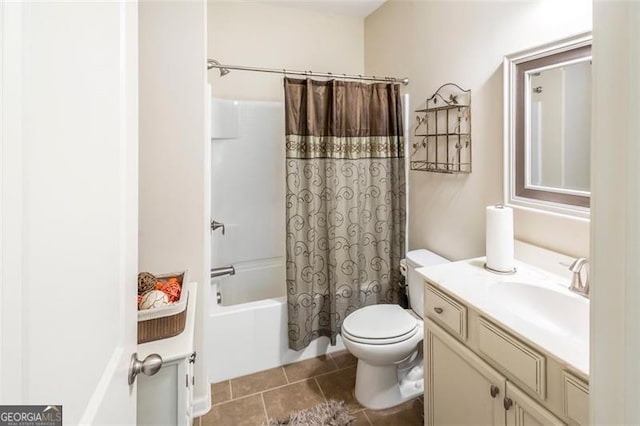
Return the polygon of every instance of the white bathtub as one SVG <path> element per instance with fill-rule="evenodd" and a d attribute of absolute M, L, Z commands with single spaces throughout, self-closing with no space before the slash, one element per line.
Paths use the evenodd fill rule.
<path fill-rule="evenodd" d="M 287 307 L 285 297 L 269 299 L 229 306 L 223 306 L 216 303 L 217 286 L 215 282 L 212 286 L 209 314 L 207 318 L 206 345 L 207 361 L 209 372 L 209 379 L 213 383 L 268 369 L 335 351 L 345 350 L 339 335 L 337 346 L 331 346 L 328 338 L 315 339 L 305 350 L 299 352 L 288 349 L 287 328 Z"/>

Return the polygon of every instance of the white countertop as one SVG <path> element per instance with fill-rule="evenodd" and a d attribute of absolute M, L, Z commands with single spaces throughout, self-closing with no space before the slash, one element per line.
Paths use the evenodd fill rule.
<path fill-rule="evenodd" d="M 518 315 L 508 308 L 496 293 L 489 291 L 489 287 L 497 283 L 519 282 L 550 289 L 557 291 L 570 298 L 576 298 L 575 303 L 589 304 L 587 300 L 568 290 L 570 283 L 568 279 L 543 270 L 516 260 L 517 273 L 510 275 L 495 274 L 484 269 L 485 258 L 483 257 L 433 266 L 420 268 L 416 271 L 430 282 L 440 287 L 483 315 L 492 320 L 522 339 L 529 342 L 588 377 L 589 371 L 589 358 L 588 319 L 580 339 L 553 330 L 553 325 L 535 324 L 522 318 L 522 311 Z"/>
<path fill-rule="evenodd" d="M 186 357 L 190 355 L 194 352 L 194 332 L 197 295 L 197 283 L 192 282 L 187 285 L 186 291 L 188 291 L 187 313 L 183 332 L 173 337 L 152 341 L 138 345 L 138 358 L 143 359 L 150 354 L 156 353 L 160 355 L 165 363 L 166 362 Z"/>

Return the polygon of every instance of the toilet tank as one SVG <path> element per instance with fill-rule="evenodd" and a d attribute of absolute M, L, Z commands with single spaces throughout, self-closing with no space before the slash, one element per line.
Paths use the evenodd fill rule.
<path fill-rule="evenodd" d="M 409 300 L 410 305 L 413 311 L 421 317 L 424 317 L 424 281 L 421 275 L 416 272 L 416 268 L 427 266 L 432 266 L 450 262 L 437 254 L 425 249 L 410 250 L 406 256 L 408 273 L 407 274 L 407 284 Z"/>

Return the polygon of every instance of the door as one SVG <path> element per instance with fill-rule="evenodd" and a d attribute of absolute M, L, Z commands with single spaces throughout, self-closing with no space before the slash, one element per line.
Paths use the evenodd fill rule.
<path fill-rule="evenodd" d="M 506 390 L 506 396 L 504 405 L 507 410 L 506 414 L 507 426 L 557 426 L 564 425 L 564 423 L 531 398 L 521 391 L 511 383 L 507 381 Z"/>
<path fill-rule="evenodd" d="M 506 415 L 501 401 L 505 394 L 505 378 L 439 327 L 429 320 L 426 320 L 427 328 L 425 339 L 426 375 L 425 398 L 425 417 L 427 425 L 481 425 L 504 426 Z"/>
<path fill-rule="evenodd" d="M 0 2 L 1 83 L 0 182 L 1 261 L 0 302 L 0 405 L 62 405 L 63 424 L 135 424 L 136 387 L 127 385 L 127 374 L 130 358 L 136 347 L 137 195 L 137 4 L 133 2 L 24 2 Z"/>

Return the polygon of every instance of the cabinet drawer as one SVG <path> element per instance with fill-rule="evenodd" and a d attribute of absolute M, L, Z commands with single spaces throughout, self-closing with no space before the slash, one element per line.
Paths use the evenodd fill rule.
<path fill-rule="evenodd" d="M 480 317 L 478 321 L 478 344 L 479 350 L 493 360 L 500 366 L 534 392 L 544 399 L 546 398 L 546 360 L 543 355 L 518 340 L 499 327 L 484 318 Z"/>
<path fill-rule="evenodd" d="M 589 425 L 589 389 L 587 384 L 570 373 L 565 371 L 563 374 L 563 387 L 564 409 L 564 414 L 581 425 Z"/>
<path fill-rule="evenodd" d="M 425 314 L 464 340 L 467 338 L 467 308 L 462 304 L 458 302 L 440 290 L 428 284 L 425 290 Z"/>

